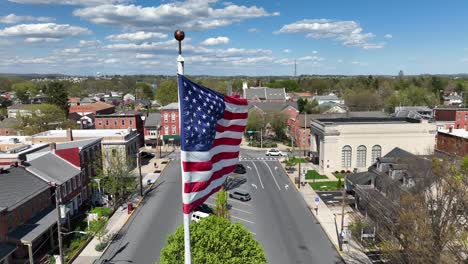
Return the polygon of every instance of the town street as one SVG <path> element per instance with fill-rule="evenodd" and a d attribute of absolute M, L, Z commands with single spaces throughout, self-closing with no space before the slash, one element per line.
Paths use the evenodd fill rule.
<path fill-rule="evenodd" d="M 240 162 L 247 168 L 247 174 L 231 176 L 226 184 L 228 190 L 239 190 L 248 191 L 252 197 L 251 201 L 245 202 L 229 199 L 231 207 L 231 220 L 242 224 L 251 231 L 258 240 L 266 252 L 268 263 L 274 264 L 297 263 L 314 263 L 323 264 L 342 263 L 341 258 L 311 214 L 302 198 L 285 174 L 276 158 L 266 158 L 263 152 L 242 150 Z M 149 193 L 144 203 L 137 211 L 111 245 L 101 259 L 108 259 L 110 263 L 124 263 L 153 264 L 159 259 L 160 251 L 165 245 L 167 236 L 175 231 L 178 226 L 182 224 L 181 199 L 181 176 L 179 163 L 176 159 L 167 168 L 155 184 L 154 190 Z M 210 197 L 206 202 L 209 206 L 214 206 L 214 197 Z"/>

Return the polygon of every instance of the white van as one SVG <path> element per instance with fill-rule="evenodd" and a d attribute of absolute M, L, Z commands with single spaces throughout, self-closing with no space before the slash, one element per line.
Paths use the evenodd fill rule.
<path fill-rule="evenodd" d="M 203 212 L 197 211 L 196 211 L 192 213 L 191 220 L 195 222 L 199 222 L 202 219 L 209 216 L 209 214 Z"/>

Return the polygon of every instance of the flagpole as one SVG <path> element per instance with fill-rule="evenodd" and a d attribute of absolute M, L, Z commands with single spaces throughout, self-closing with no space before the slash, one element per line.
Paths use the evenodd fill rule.
<path fill-rule="evenodd" d="M 191 256 L 190 233 L 190 219 L 191 213 L 187 214 L 183 213 L 184 236 L 184 244 L 185 264 L 191 264 Z M 177 60 L 178 68 L 177 73 L 184 76 L 184 59 L 182 56 L 182 52 L 181 43 L 185 36 L 184 32 L 180 30 L 176 30 L 174 34 L 175 39 L 178 41 L 179 47 L 178 51 L 179 53 Z M 181 103 L 180 92 L 179 94 L 179 132 L 182 127 L 181 120 L 181 108 L 180 101 Z M 184 182 L 182 179 L 182 193 L 184 193 Z M 181 161 L 181 170 L 182 168 L 182 159 Z M 179 88 L 178 91 L 179 93 Z"/>

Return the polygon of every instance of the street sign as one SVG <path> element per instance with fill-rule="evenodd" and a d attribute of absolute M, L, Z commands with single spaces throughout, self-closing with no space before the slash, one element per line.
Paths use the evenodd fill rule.
<path fill-rule="evenodd" d="M 246 132 L 249 134 L 251 134 L 255 132 L 250 130 Z"/>
<path fill-rule="evenodd" d="M 315 197 L 315 200 L 314 200 L 317 206 L 319 204 L 320 200 L 320 198 L 319 197 Z"/>

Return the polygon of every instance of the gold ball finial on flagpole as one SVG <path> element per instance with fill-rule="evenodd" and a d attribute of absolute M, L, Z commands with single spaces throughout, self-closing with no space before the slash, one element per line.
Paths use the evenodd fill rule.
<path fill-rule="evenodd" d="M 177 29 L 174 33 L 174 38 L 178 41 L 179 45 L 179 54 L 183 53 L 182 52 L 181 46 L 181 42 L 184 40 L 185 36 L 185 35 L 184 31 Z"/>

